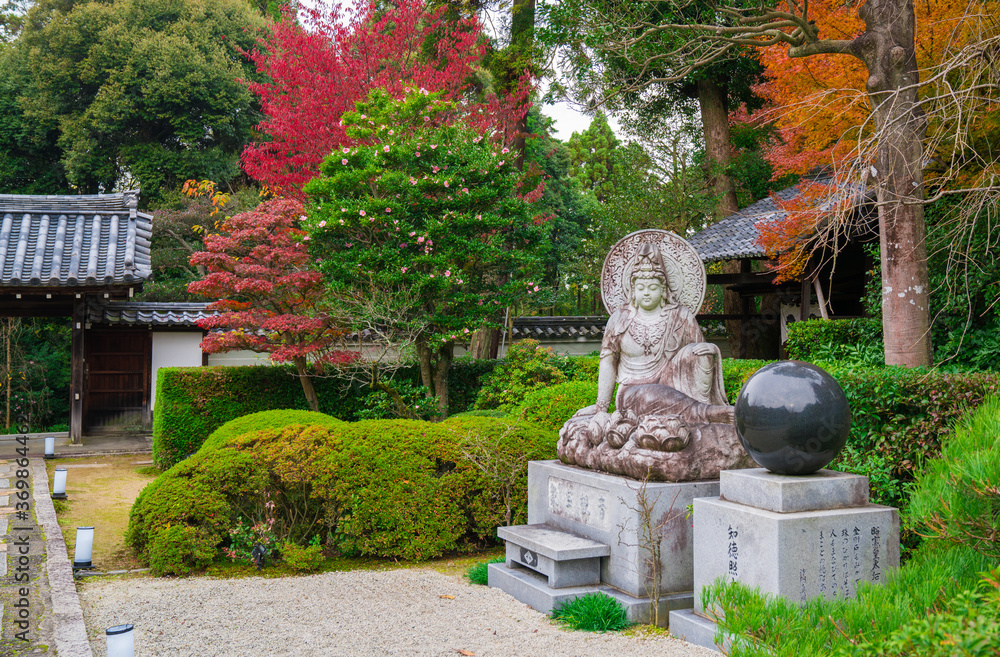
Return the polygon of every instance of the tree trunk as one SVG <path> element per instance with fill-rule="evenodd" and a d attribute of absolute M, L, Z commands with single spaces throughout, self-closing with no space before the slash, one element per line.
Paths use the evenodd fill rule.
<path fill-rule="evenodd" d="M 711 79 L 699 79 L 697 85 L 706 151 L 706 171 L 709 188 L 716 201 L 714 219 L 718 221 L 738 211 L 738 204 L 733 183 L 726 170 L 729 164 L 731 147 L 726 90 Z M 740 346 L 742 329 L 740 320 L 726 320 L 726 326 L 731 352 L 735 358 L 740 352 Z M 725 288 L 723 294 L 724 314 L 740 314 L 742 305 L 739 293 Z M 741 271 L 740 261 L 730 260 L 722 264 L 723 273 L 733 274 Z"/>
<path fill-rule="evenodd" d="M 473 333 L 470 341 L 469 352 L 471 356 L 474 360 L 480 360 L 495 359 L 497 356 L 497 349 L 499 344 L 500 334 L 499 329 L 487 328 L 477 330 Z"/>
<path fill-rule="evenodd" d="M 427 345 L 426 339 L 422 336 L 417 338 L 416 343 L 416 347 L 421 379 L 421 384 L 426 388 L 428 397 L 433 397 L 433 385 L 431 363 L 431 352 Z"/>
<path fill-rule="evenodd" d="M 699 103 L 703 125 L 706 153 L 708 184 L 713 195 L 716 199 L 715 220 L 719 220 L 736 212 L 738 207 L 734 184 L 727 171 L 730 161 L 731 146 L 726 91 L 723 87 L 709 79 L 699 79 L 697 84 Z"/>
<path fill-rule="evenodd" d="M 450 342 L 438 349 L 437 356 L 437 360 L 434 367 L 434 394 L 437 395 L 439 402 L 439 412 L 442 419 L 447 417 L 448 413 L 449 400 L 448 379 L 448 372 L 453 359 L 454 348 L 454 344 Z"/>
<path fill-rule="evenodd" d="M 311 410 L 315 412 L 319 412 L 319 401 L 307 370 L 307 362 L 305 357 L 296 357 L 293 360 L 306 400 Z"/>
<path fill-rule="evenodd" d="M 879 136 L 876 160 L 871 173 L 877 186 L 883 289 L 883 324 L 886 364 L 913 367 L 931 365 L 931 345 L 929 333 L 929 288 L 924 221 L 922 164 L 926 119 L 920 106 L 917 89 L 918 73 L 914 49 L 915 23 L 912 0 L 870 0 L 859 9 L 859 16 L 866 22 L 866 31 L 852 42 L 852 52 L 866 63 L 869 73 L 867 88 Z"/>
<path fill-rule="evenodd" d="M 516 0 L 512 3 L 511 12 L 511 46 L 515 52 L 515 61 L 521 61 L 524 57 L 531 61 L 534 44 L 535 6 L 535 0 Z M 516 133 L 513 144 L 512 149 L 516 155 L 514 162 L 517 169 L 523 171 L 526 152 L 526 137 L 528 133 L 527 112 L 518 122 L 515 129 Z M 521 73 L 511 70 L 510 91 L 514 89 Z"/>

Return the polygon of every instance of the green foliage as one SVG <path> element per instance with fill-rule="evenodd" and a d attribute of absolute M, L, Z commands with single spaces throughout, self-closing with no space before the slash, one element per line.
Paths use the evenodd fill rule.
<path fill-rule="evenodd" d="M 517 411 L 523 419 L 557 433 L 565 422 L 571 418 L 578 410 L 594 404 L 597 398 L 597 382 L 571 381 L 534 391 L 526 395 Z"/>
<path fill-rule="evenodd" d="M 27 154 L 28 162 L 10 177 L 0 173 L 2 191 L 28 191 L 32 186 L 28 177 L 49 167 L 48 191 L 93 193 L 123 187 L 142 187 L 144 203 L 156 198 L 162 189 L 176 189 L 186 178 L 206 178 L 221 182 L 241 177 L 239 157 L 261 115 L 243 79 L 256 77 L 256 70 L 240 51 L 252 49 L 265 21 L 243 0 L 117 0 L 109 2 L 80 2 L 67 7 L 43 2 L 32 7 L 20 35 L 0 62 L 0 79 L 11 81 L 15 101 L 0 107 L 0 124 L 10 126 L 8 139 L 0 139 L 0 160 Z"/>
<path fill-rule="evenodd" d="M 812 599 L 803 606 L 782 597 L 772 598 L 738 583 L 721 581 L 702 589 L 706 608 L 717 610 L 721 633 L 734 638 L 730 652 L 733 657 L 797 657 L 801 655 L 832 655 L 838 657 L 873 655 L 924 655 L 920 652 L 892 651 L 907 639 L 919 645 L 931 636 L 920 637 L 921 621 L 928 620 L 931 628 L 960 625 L 948 616 L 966 617 L 968 607 L 966 591 L 981 591 L 978 574 L 995 566 L 981 555 L 966 548 L 950 548 L 928 543 L 909 561 L 896 571 L 890 571 L 883 586 L 863 582 L 855 599 Z M 993 623 L 977 621 L 962 628 L 974 635 L 977 628 L 989 629 Z M 997 618 L 998 610 L 995 606 L 984 613 L 987 618 Z M 930 654 L 964 655 L 969 653 L 955 651 Z M 972 635 L 963 639 L 972 643 Z"/>
<path fill-rule="evenodd" d="M 526 394 L 538 389 L 561 383 L 567 378 L 560 365 L 565 359 L 555 354 L 551 348 L 541 346 L 537 340 L 525 339 L 511 345 L 506 356 L 496 369 L 486 378 L 476 400 L 475 409 L 497 409 L 508 412 L 520 404 Z"/>
<path fill-rule="evenodd" d="M 723 359 L 722 362 L 724 385 L 727 398 L 730 404 L 735 404 L 736 399 L 743 385 L 750 376 L 759 369 L 768 363 L 769 361 L 745 359 Z"/>
<path fill-rule="evenodd" d="M 166 469 L 197 450 L 210 434 L 227 422 L 262 411 L 276 409 L 308 409 L 300 384 L 292 368 L 281 366 L 246 366 L 237 367 L 163 368 L 158 371 L 156 401 L 153 426 L 153 457 L 158 467 Z M 365 387 L 348 384 L 337 378 L 314 377 L 313 382 L 319 398 L 321 412 L 347 422 L 359 419 L 373 391 Z M 474 361 L 459 358 L 447 372 L 453 392 L 450 408 L 455 413 L 470 407 L 479 387 L 479 380 L 495 366 L 495 361 Z M 416 385 L 418 375 L 415 366 L 397 371 L 396 380 Z M 316 421 L 303 419 L 296 421 L 312 424 Z"/>
<path fill-rule="evenodd" d="M 499 556 L 484 562 L 480 562 L 470 567 L 466 572 L 466 576 L 470 583 L 477 585 L 488 585 L 488 567 L 490 564 L 503 563 L 507 559 L 503 556 Z"/>
<path fill-rule="evenodd" d="M 936 538 L 970 547 L 995 561 L 1000 561 L 1000 397 L 993 397 L 960 422 L 955 431 L 944 442 L 941 458 L 930 461 L 918 476 L 909 511 L 910 518 L 921 525 L 921 530 Z"/>
<path fill-rule="evenodd" d="M 572 159 L 571 175 L 575 178 L 580 189 L 591 190 L 599 201 L 603 201 L 615 189 L 615 178 L 621 166 L 613 155 L 618 146 L 618 141 L 608 123 L 607 118 L 602 111 L 598 111 L 585 131 L 581 133 L 574 133 L 566 144 Z"/>
<path fill-rule="evenodd" d="M 908 503 L 908 496 L 913 484 L 898 477 L 896 465 L 883 454 L 876 452 L 863 452 L 851 444 L 847 444 L 830 468 L 834 470 L 862 475 L 868 478 L 870 487 L 870 499 L 871 503 L 901 508 L 905 508 Z"/>
<path fill-rule="evenodd" d="M 328 283 L 330 307 L 339 325 L 349 330 L 364 330 L 374 323 L 391 344 L 413 344 L 428 379 L 421 382 L 445 403 L 448 397 L 446 373 L 456 342 L 482 327 L 498 328 L 501 308 L 532 305 L 539 299 L 543 254 L 548 248 L 548 229 L 542 217 L 536 221 L 530 190 L 520 190 L 521 174 L 514 166 L 515 154 L 473 129 L 470 118 L 460 116 L 460 108 L 440 100 L 440 95 L 412 91 L 400 101 L 378 88 L 342 118 L 357 146 L 332 153 L 321 166 L 321 175 L 304 187 L 312 200 L 304 227 L 309 233 L 310 254 L 321 260 L 319 267 Z"/>
<path fill-rule="evenodd" d="M 252 552 L 258 545 L 264 548 L 267 556 L 272 555 L 279 542 L 273 531 L 274 517 L 254 524 L 245 521 L 241 518 L 237 518 L 235 525 L 229 530 L 229 547 L 224 551 L 230 559 L 241 561 L 251 565 L 255 564 Z"/>
<path fill-rule="evenodd" d="M 925 617 L 914 618 L 885 639 L 863 642 L 856 647 L 855 655 L 884 655 L 888 657 L 904 657 L 912 655 L 923 657 L 992 657 L 998 654 L 997 642 L 1000 632 L 1000 569 L 994 569 L 982 577 L 976 587 L 959 592 L 947 605 L 947 610 L 930 613 Z"/>
<path fill-rule="evenodd" d="M 618 631 L 626 629 L 632 624 L 627 617 L 627 612 L 623 605 L 616 599 L 602 592 L 593 592 L 563 603 L 553 609 L 552 618 L 573 629 L 596 632 Z"/>
<path fill-rule="evenodd" d="M 4 318 L 0 324 L 0 423 L 15 429 L 11 432 L 57 430 L 51 427 L 68 421 L 69 405 L 70 360 L 69 356 L 70 322 L 63 318 Z M 10 394 L 10 421 L 4 416 L 8 385 Z"/>
<path fill-rule="evenodd" d="M 322 552 L 322 547 L 317 541 L 305 547 L 289 542 L 282 543 L 280 547 L 281 556 L 284 563 L 294 570 L 300 572 L 313 572 L 319 569 L 323 565 L 324 559 Z M 315 538 L 319 538 L 318 534 Z"/>
<path fill-rule="evenodd" d="M 876 319 L 852 319 L 850 320 L 809 320 L 802 322 L 794 322 L 787 327 L 788 339 L 785 346 L 789 358 L 811 362 L 836 363 L 840 365 L 878 366 L 884 364 L 881 321 Z"/>
<path fill-rule="evenodd" d="M 555 457 L 555 436 L 530 425 L 491 418 L 459 418 L 437 423 L 404 420 L 343 423 L 326 419 L 326 426 L 294 424 L 236 435 L 232 427 L 214 436 L 194 455 L 171 468 L 144 489 L 132 509 L 126 542 L 146 561 L 160 558 L 155 552 L 159 534 L 171 527 L 187 525 L 215 549 L 229 540 L 238 521 L 269 524 L 276 538 L 301 544 L 318 533 L 329 536 L 329 544 L 343 554 L 425 560 L 448 552 L 475 550 L 494 539 L 496 525 L 526 521 L 526 464 L 529 460 Z M 496 446 L 497 451 L 511 455 L 510 461 L 524 464 L 509 483 L 513 498 L 505 498 L 499 489 L 506 483 L 489 478 L 465 453 L 462 447 L 475 440 Z M 198 564 L 177 556 L 191 569 Z M 252 423 L 259 426 L 266 417 L 262 414 Z"/>
<path fill-rule="evenodd" d="M 425 386 L 417 386 L 405 381 L 388 383 L 402 399 L 407 411 L 417 417 L 412 419 L 433 420 L 440 416 L 437 398 L 429 395 L 429 389 Z M 407 418 L 406 414 L 402 412 L 398 404 L 386 391 L 378 390 L 363 398 L 364 408 L 360 409 L 357 414 L 358 419 L 382 419 Z"/>
<path fill-rule="evenodd" d="M 149 551 L 150 557 L 149 562 L 152 574 L 160 576 L 167 575 L 186 576 L 194 570 L 200 570 L 210 564 L 215 552 L 215 536 L 199 531 L 196 527 L 185 525 L 172 525 L 154 535 Z"/>

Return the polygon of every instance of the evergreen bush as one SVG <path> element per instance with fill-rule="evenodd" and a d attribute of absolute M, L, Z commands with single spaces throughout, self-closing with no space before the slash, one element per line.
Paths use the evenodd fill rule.
<path fill-rule="evenodd" d="M 232 426 L 223 427 L 197 453 L 163 473 L 140 494 L 131 511 L 127 542 L 141 559 L 170 565 L 157 571 L 178 573 L 203 566 L 207 556 L 179 551 L 180 530 L 166 531 L 175 526 L 190 527 L 182 532 L 199 537 L 199 546 L 211 545 L 213 558 L 225 546 L 237 521 L 252 525 L 270 521 L 276 539 L 301 544 L 318 533 L 329 537 L 327 542 L 343 554 L 408 559 L 429 559 L 448 552 L 473 550 L 493 541 L 498 524 L 526 522 L 526 465 L 529 460 L 554 458 L 555 435 L 526 423 L 497 418 L 467 417 L 436 423 L 402 420 L 381 420 L 346 423 L 327 418 L 322 425 L 293 424 L 238 434 Z M 465 448 L 474 441 L 495 446 L 489 457 L 521 465 L 504 479 L 490 476 Z M 292 417 L 287 411 L 260 413 L 257 418 L 237 420 L 247 426 L 262 426 L 272 416 L 278 425 Z"/>
<path fill-rule="evenodd" d="M 541 346 L 537 340 L 525 339 L 511 345 L 506 356 L 492 373 L 487 377 L 478 393 L 475 404 L 476 409 L 497 409 L 509 412 L 519 405 L 527 394 L 533 391 L 562 383 L 566 380 L 564 357 L 556 355 L 551 348 Z"/>
<path fill-rule="evenodd" d="M 279 366 L 242 366 L 232 367 L 165 368 L 158 370 L 153 432 L 153 456 L 156 466 L 164 471 L 200 448 L 206 437 L 228 421 L 261 411 L 284 409 L 297 409 L 305 411 L 308 407 L 298 379 L 291 367 Z M 364 386 L 347 384 L 345 379 L 317 377 L 312 381 L 319 397 L 321 412 L 338 419 L 350 422 L 361 418 L 364 411 L 378 404 L 374 401 L 368 402 L 374 393 Z M 451 414 L 467 410 L 474 402 L 481 378 L 493 370 L 497 361 L 476 361 L 458 358 L 449 371 Z M 397 372 L 396 378 L 405 383 L 416 384 L 420 376 L 415 367 L 406 367 Z"/>

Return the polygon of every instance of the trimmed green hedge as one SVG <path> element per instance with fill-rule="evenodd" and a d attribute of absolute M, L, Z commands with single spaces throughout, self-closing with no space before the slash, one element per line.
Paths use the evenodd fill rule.
<path fill-rule="evenodd" d="M 848 320 L 829 320 L 815 319 L 789 324 L 787 328 L 788 338 L 785 344 L 786 351 L 790 359 L 812 362 L 819 360 L 826 362 L 843 361 L 866 365 L 884 365 L 884 353 L 882 325 L 880 319 L 864 318 L 857 318 Z"/>
<path fill-rule="evenodd" d="M 158 371 L 153 430 L 153 459 L 158 468 L 167 469 L 198 449 L 208 435 L 230 420 L 260 411 L 279 409 L 308 409 L 298 378 L 290 367 L 274 366 L 230 367 L 163 368 Z M 363 386 L 346 384 L 343 379 L 315 377 L 313 383 L 320 401 L 320 411 L 343 421 L 359 420 L 358 413 L 365 408 L 365 398 L 373 393 Z M 467 410 L 474 402 L 481 378 L 493 370 L 497 361 L 457 360 L 449 372 L 450 408 L 451 414 Z M 419 375 L 414 368 L 405 368 L 396 374 L 400 379 L 415 382 Z"/>
<path fill-rule="evenodd" d="M 138 556 L 160 574 L 183 574 L 205 566 L 218 556 L 238 518 L 253 524 L 272 520 L 276 536 L 303 544 L 316 535 L 343 553 L 405 559 L 428 559 L 452 551 L 470 551 L 494 539 L 497 525 L 526 522 L 527 461 L 555 457 L 555 435 L 525 423 L 496 418 L 466 417 L 437 423 L 403 420 L 381 420 L 346 423 L 312 413 L 319 425 L 286 424 L 295 414 L 274 410 L 231 422 L 216 432 L 197 453 L 168 470 L 143 490 L 132 508 L 126 540 Z M 272 427 L 240 434 L 240 426 Z M 509 482 L 486 473 L 511 472 Z"/>

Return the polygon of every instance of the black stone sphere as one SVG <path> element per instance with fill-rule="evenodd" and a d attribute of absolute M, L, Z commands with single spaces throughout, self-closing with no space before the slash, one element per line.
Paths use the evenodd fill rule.
<path fill-rule="evenodd" d="M 847 442 L 851 421 L 851 411 L 845 394 L 835 379 L 820 367 L 800 361 L 783 361 L 767 365 L 753 374 L 742 387 L 735 405 L 736 429 L 745 449 L 758 464 L 776 474 L 804 475 L 816 472 L 831 462 Z"/>

